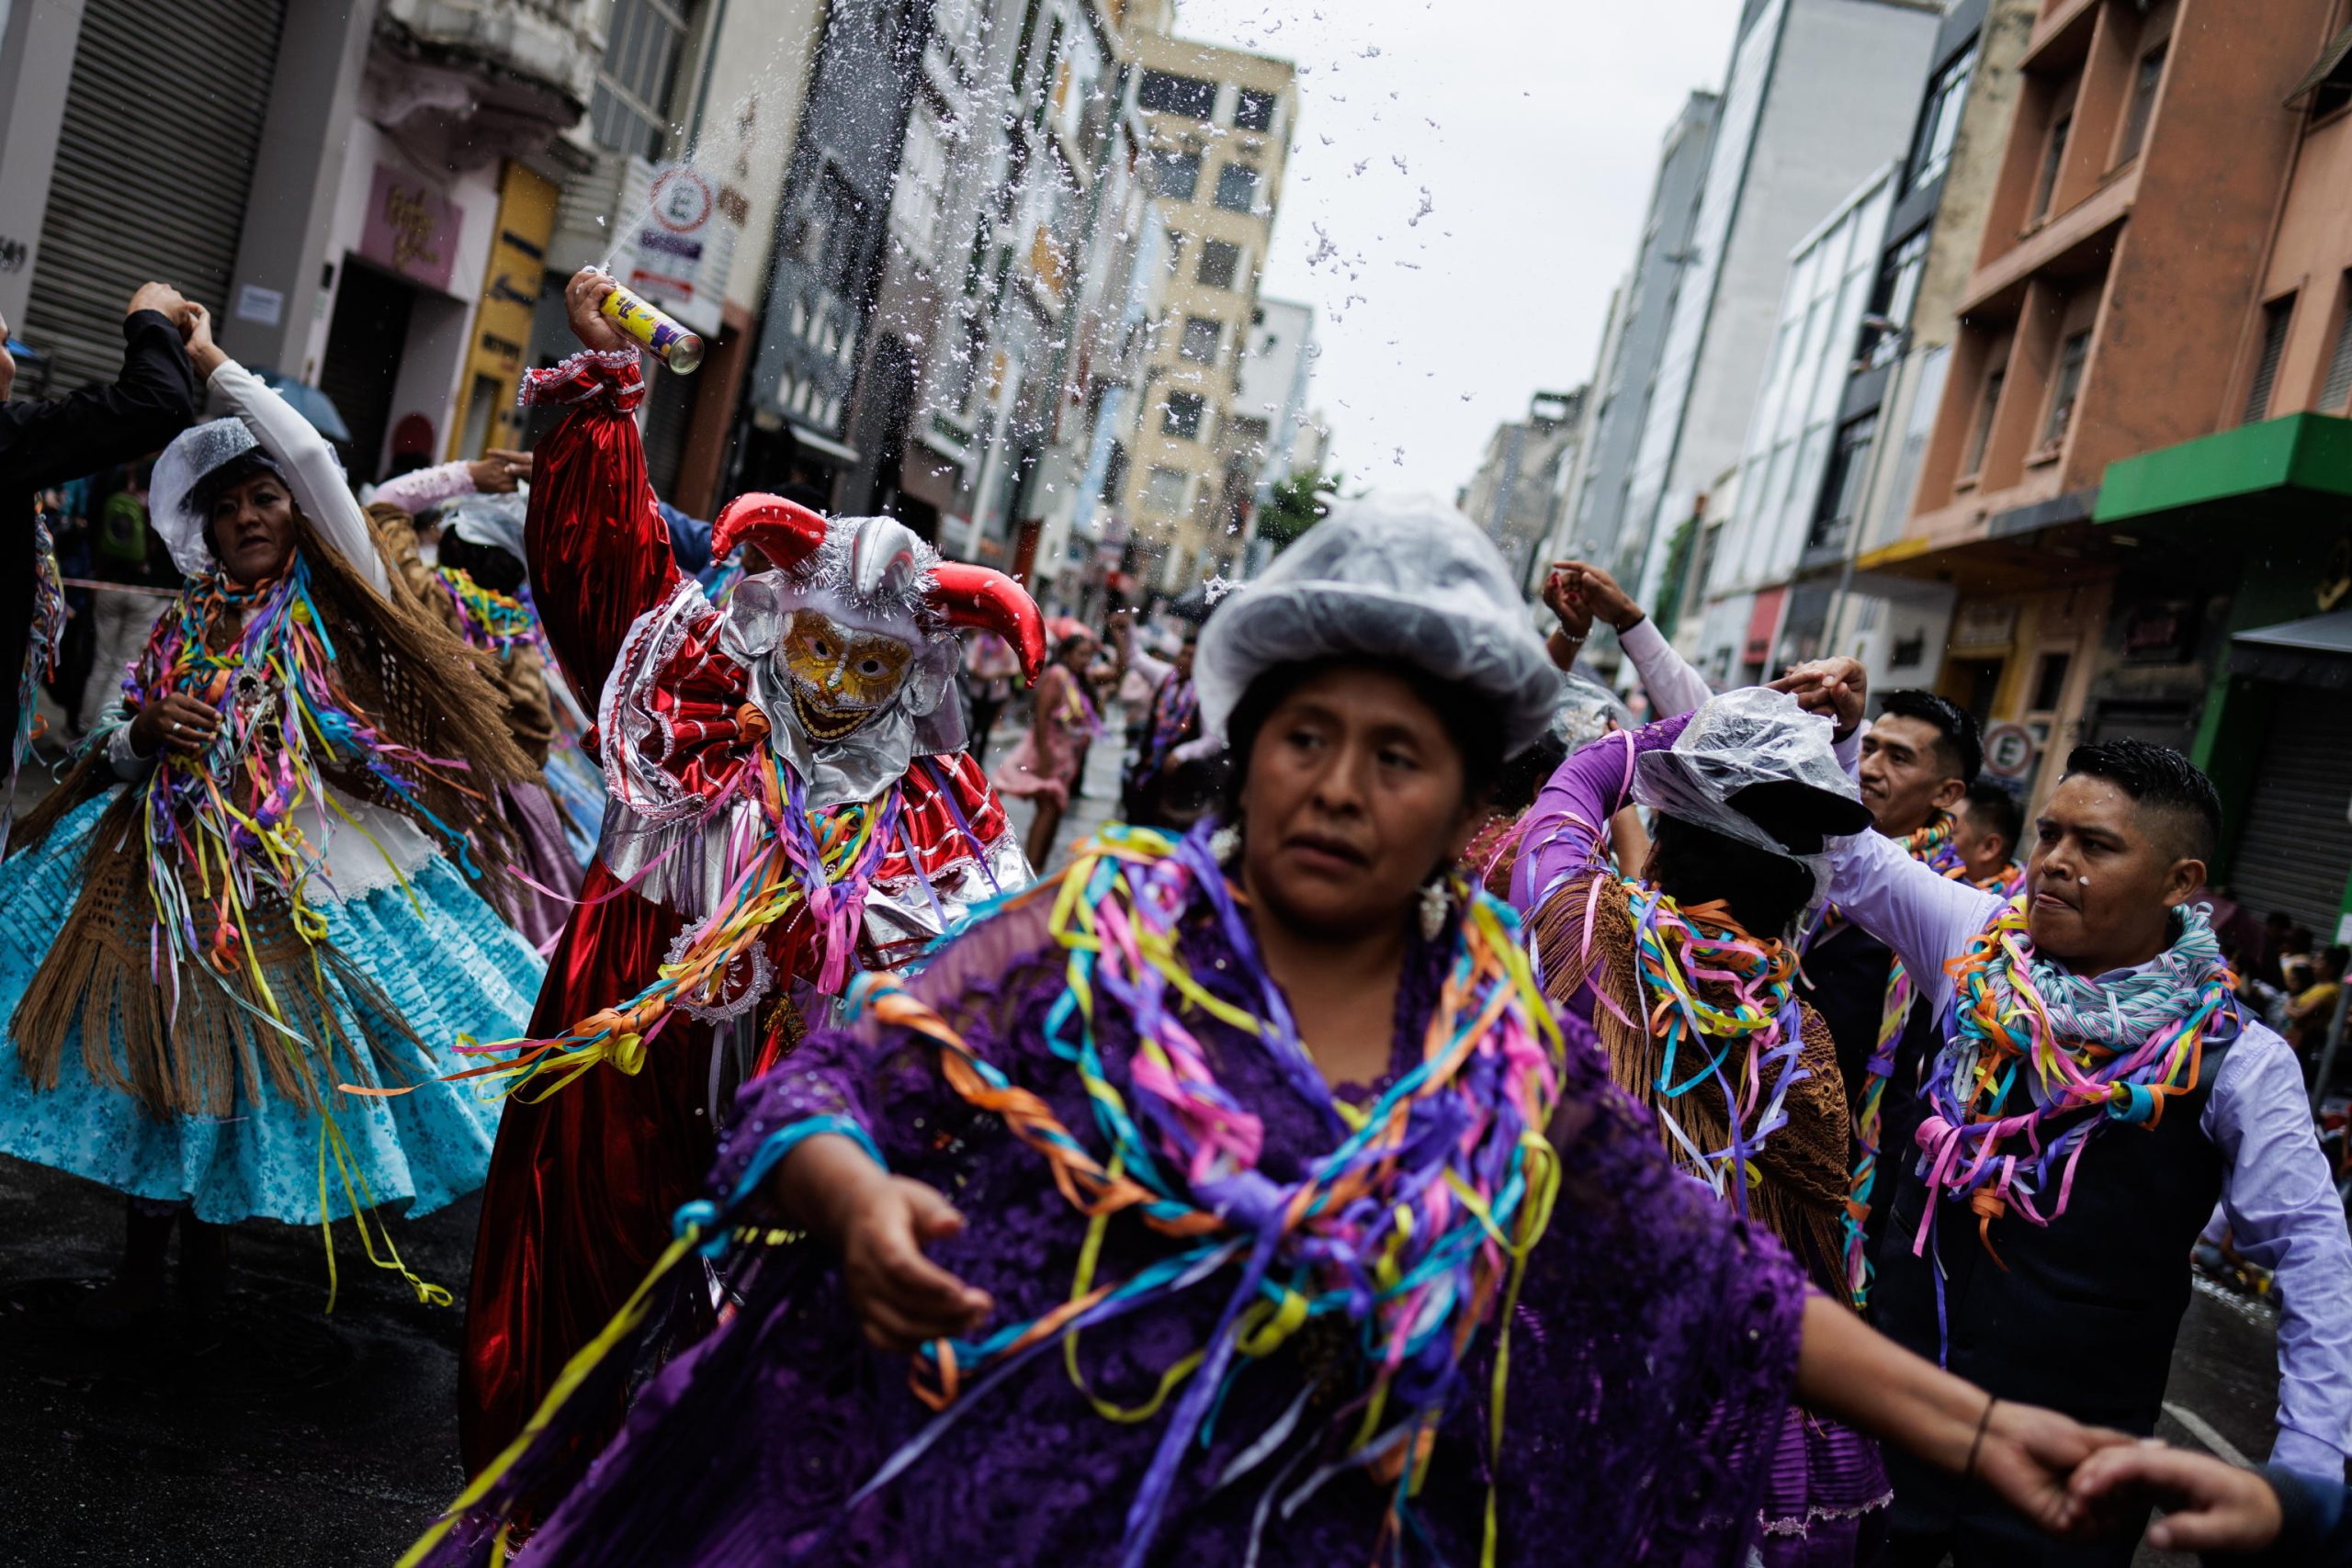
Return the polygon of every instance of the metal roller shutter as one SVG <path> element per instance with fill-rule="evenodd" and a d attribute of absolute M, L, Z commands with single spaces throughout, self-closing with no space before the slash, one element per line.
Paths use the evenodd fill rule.
<path fill-rule="evenodd" d="M 2225 880 L 2236 901 L 2258 917 L 2282 909 L 2327 941 L 2332 941 L 2343 896 L 2352 874 L 2352 822 L 2346 822 L 2347 803 L 2352 801 L 2352 695 L 2308 687 L 2290 687 L 2264 741 L 2253 794 Z"/>
<path fill-rule="evenodd" d="M 101 0 L 85 10 L 24 326 L 24 336 L 54 356 L 53 393 L 116 377 L 121 365 L 121 310 L 137 286 L 151 279 L 168 281 L 222 317 L 273 77 L 287 0 Z"/>

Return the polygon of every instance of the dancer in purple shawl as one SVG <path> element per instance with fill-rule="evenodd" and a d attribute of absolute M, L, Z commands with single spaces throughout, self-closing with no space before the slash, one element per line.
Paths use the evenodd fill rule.
<path fill-rule="evenodd" d="M 757 1252 L 724 1325 L 659 1375 L 584 1480 L 560 1407 L 471 1489 L 411 1562 L 485 1562 L 502 1521 L 541 1517 L 521 1564 L 1408 1562 L 1742 1563 L 1785 1408 L 1799 1397 L 2065 1528 L 2064 1473 L 2104 1438 L 2045 1413 L 1987 1399 L 1810 1294 L 1784 1250 L 1667 1164 L 1653 1131 L 1589 1049 L 1555 1049 L 1535 1075 L 1548 1118 L 1502 1149 L 1557 1205 L 1530 1221 L 1522 1191 L 1452 1159 L 1529 1103 L 1493 1096 L 1492 1019 L 1514 994 L 1480 987 L 1480 935 L 1516 927 L 1453 869 L 1503 758 L 1543 730 L 1556 684 L 1493 545 L 1448 509 L 1341 506 L 1212 624 L 1200 650 L 1203 709 L 1236 756 L 1224 827 L 1123 862 L 1148 888 L 1180 890 L 1160 911 L 1188 988 L 1148 995 L 1074 957 L 1068 911 L 1094 898 L 1107 852 L 967 931 L 860 1027 L 819 1031 L 747 1089 L 713 1179 L 721 1199 L 752 1186 L 808 1239 Z M 1396 1341 L 1381 1306 L 1447 1257 L 1316 1295 L 1289 1288 L 1401 1206 L 1434 1223 L 1476 1193 L 1494 1227 L 1527 1243 L 1514 1298 L 1472 1287 Z M 1091 1224 L 1065 1194 L 1035 1134 L 1050 1121 L 1114 1187 L 1185 1062 L 1204 1065 L 1216 1092 L 1186 1100 L 1205 1140 L 1218 1106 L 1256 1134 L 1241 1156 L 1151 1175 L 1156 1199 Z M 1346 1222 L 1286 1227 L 1282 1211 L 1411 1091 L 1409 1133 Z M 1367 1348 L 1391 1343 L 1442 1392 L 1427 1404 L 1399 1376 L 1385 1418 L 1365 1390 L 1390 1387 Z M 1460 1094 L 1428 1093 L 1431 1062 L 1468 1040 Z M 1232 1246 L 1148 1291 L 1136 1284 L 1232 1233 Z M 1088 1303 L 1072 1335 L 1054 1327 L 1075 1296 Z M 1078 971 L 1098 978 L 1072 1024 Z M 1143 919 L 1141 899 L 1091 908 Z"/>

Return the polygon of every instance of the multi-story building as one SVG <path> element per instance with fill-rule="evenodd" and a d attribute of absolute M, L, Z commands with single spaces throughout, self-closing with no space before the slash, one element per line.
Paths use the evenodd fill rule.
<path fill-rule="evenodd" d="M 1615 290 L 1573 461 L 1564 468 L 1557 524 L 1546 557 L 1592 559 L 1631 581 L 1639 571 L 1647 532 L 1636 529 L 1630 541 L 1623 536 L 1636 451 L 1645 424 L 1668 330 L 1679 300 L 1682 275 L 1694 259 L 1690 248 L 1721 100 L 1713 93 L 1693 92 L 1665 136 L 1644 228 L 1632 269 Z"/>
<path fill-rule="evenodd" d="M 902 334 L 876 330 L 887 259 L 893 248 L 893 198 L 918 99 L 923 97 L 934 54 L 949 55 L 949 27 L 961 20 L 978 30 L 970 6 L 945 6 L 936 27 L 922 6 L 831 6 L 821 29 L 786 169 L 759 342 L 753 359 L 741 476 L 747 486 L 774 489 L 794 484 L 815 488 L 831 505 L 861 512 L 876 482 L 877 464 L 852 443 L 853 399 L 864 372 L 895 383 L 910 356 Z M 967 63 L 950 58 L 941 74 L 959 85 Z M 936 129 L 939 111 L 935 105 L 923 124 Z"/>
<path fill-rule="evenodd" d="M 1527 418 L 1498 424 L 1488 442 L 1479 467 L 1457 499 L 1464 513 L 1493 537 L 1524 587 L 1538 593 L 1542 586 L 1536 568 L 1544 542 L 1555 534 L 1561 498 L 1561 474 L 1574 465 L 1589 389 L 1579 388 L 1570 392 L 1537 392 L 1532 397 Z"/>
<path fill-rule="evenodd" d="M 160 276 L 213 309 L 223 346 L 245 363 L 325 388 L 350 433 L 345 453 L 357 479 L 513 438 L 510 410 L 538 290 L 534 245 L 545 245 L 554 210 L 554 141 L 582 118 L 594 88 L 610 0 L 492 6 L 479 0 L 398 0 L 341 8 L 265 0 L 127 0 L 105 6 L 12 6 L 0 28 L 0 95 L 8 132 L 0 145 L 0 310 L 40 352 L 53 387 L 111 377 L 119 364 L 120 308 L 139 281 Z"/>
<path fill-rule="evenodd" d="M 1234 429 L 1238 384 L 1280 196 L 1297 101 L 1292 66 L 1281 61 L 1147 31 L 1131 37 L 1137 69 L 1134 100 L 1148 127 L 1154 219 L 1166 230 L 1169 278 L 1165 310 L 1147 366 L 1132 437 L 1126 509 L 1135 531 L 1129 555 L 1144 587 L 1170 590 L 1197 578 L 1236 570 L 1258 479 L 1255 450 Z"/>
<path fill-rule="evenodd" d="M 1751 0 L 1744 10 L 1643 423 L 1629 466 L 1622 536 L 1643 560 L 1636 593 L 1654 599 L 1675 533 L 1711 479 L 1739 459 L 1770 354 L 1792 249 L 1873 169 L 1902 154 L 1941 7 L 1935 0 Z"/>
<path fill-rule="evenodd" d="M 1891 164 L 1876 170 L 1793 251 L 1767 368 L 1740 462 L 1739 505 L 1702 544 L 1709 565 L 1695 615 L 1686 610 L 1681 641 L 1702 673 L 1720 682 L 1754 683 L 1789 661 L 1814 657 L 1821 649 L 1788 626 L 1789 581 L 1809 537 L 1817 529 L 1823 497 L 1838 507 L 1866 470 L 1858 455 L 1862 427 L 1838 418 L 1897 182 L 1898 167 Z"/>
<path fill-rule="evenodd" d="M 2340 604 L 2352 587 L 2352 539 L 2342 519 L 2352 484 L 2351 245 L 2340 225 L 2342 183 L 2352 167 L 2352 30 L 2343 0 L 2176 0 L 2152 6 L 2068 0 L 2041 7 L 2023 62 L 2024 78 L 1908 534 L 1866 563 L 1947 579 L 1961 595 L 1942 681 L 1994 719 L 1994 760 L 2033 792 L 2047 791 L 2074 743 L 2127 734 L 2187 748 L 2222 789 L 2228 830 L 2215 880 L 2260 910 L 2283 909 L 2324 930 L 2346 908 L 2352 853 L 2341 781 L 2352 768 Z"/>
<path fill-rule="evenodd" d="M 1028 190 L 1011 237 L 1027 241 L 1018 272 L 1031 281 L 1016 313 L 998 312 L 998 338 L 1017 391 L 1000 427 L 1011 440 L 989 454 L 998 482 L 974 493 L 973 531 L 985 550 L 1001 530 L 1013 566 L 1047 602 L 1070 607 L 1100 605 L 1111 591 L 1128 592 L 1119 567 L 1125 546 L 1105 535 L 1097 505 L 1102 480 L 1087 483 L 1098 453 L 1110 467 L 1114 420 L 1128 411 L 1125 391 L 1141 376 L 1151 320 L 1166 282 L 1144 270 L 1163 243 L 1149 217 L 1148 132 L 1128 96 L 1136 73 L 1111 8 L 1092 4 L 1062 20 L 1040 15 L 1043 62 L 1024 112 L 1016 118 L 1037 144 L 1027 163 Z"/>
<path fill-rule="evenodd" d="M 1893 543 L 1905 524 L 1943 391 L 1963 292 L 1982 245 L 1987 211 L 2040 0 L 1960 0 L 1945 13 L 1886 234 L 1877 279 L 1838 413 L 1838 461 L 1825 479 L 1784 621 L 1785 641 L 1853 655 L 1866 663 L 1874 688 L 1932 684 L 1950 627 L 1953 590 L 1939 580 L 1856 570 L 1855 561 Z"/>
<path fill-rule="evenodd" d="M 1261 500 L 1270 487 L 1296 470 L 1301 431 L 1307 419 L 1313 368 L 1319 351 L 1315 341 L 1316 311 L 1313 306 L 1295 301 L 1263 299 L 1253 312 L 1239 372 L 1239 383 L 1233 407 L 1233 426 L 1237 446 L 1257 449 L 1256 487 Z"/>

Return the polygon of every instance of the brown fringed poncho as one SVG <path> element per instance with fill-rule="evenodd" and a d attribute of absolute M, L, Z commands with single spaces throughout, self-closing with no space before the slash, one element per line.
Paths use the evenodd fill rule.
<path fill-rule="evenodd" d="M 1589 1016 L 1605 1051 L 1613 1081 L 1655 1115 L 1665 1099 L 1656 1088 L 1663 1055 L 1659 1039 L 1645 1026 L 1652 1007 L 1640 976 L 1626 885 L 1614 874 L 1593 874 L 1566 883 L 1543 905 L 1532 925 L 1547 997 L 1562 1015 Z M 1848 1294 L 1842 1245 L 1851 1121 L 1831 1037 L 1811 1005 L 1801 1003 L 1804 1036 L 1800 1063 L 1809 1075 L 1792 1086 L 1784 1103 L 1788 1122 L 1767 1139 L 1757 1159 L 1763 1179 L 1748 1193 L 1748 1212 L 1786 1245 L 1816 1285 L 1839 1301 Z M 1730 1144 L 1728 1113 L 1721 1086 L 1707 1081 L 1674 1100 L 1674 1116 L 1701 1146 L 1717 1150 Z M 1689 1156 L 1660 1128 L 1669 1157 L 1688 1168 Z M 1710 1000 L 1728 1000 L 1728 991 L 1718 984 L 1698 986 Z M 1713 922 L 1737 930 L 1726 915 L 1709 908 Z M 1582 994 L 1589 983 L 1613 1008 Z M 1589 912 L 1592 941 L 1585 945 Z"/>
<path fill-rule="evenodd" d="M 25 1071 L 38 1087 L 54 1088 L 66 1042 L 78 1021 L 85 1065 L 93 1081 L 127 1091 L 155 1115 L 227 1115 L 239 1088 L 258 1098 L 265 1075 L 277 1092 L 307 1110 L 321 1104 L 348 1073 L 337 1056 L 370 1050 L 383 1076 L 396 1077 L 391 1042 L 345 1039 L 325 994 L 328 975 L 391 1020 L 401 1014 L 340 953 L 296 930 L 284 889 L 260 886 L 243 920 L 249 945 L 232 975 L 177 965 L 154 938 L 158 916 L 147 874 L 146 789 L 124 789 L 96 824 L 78 899 L 10 1021 Z M 509 835 L 494 802 L 496 785 L 534 777 L 535 770 L 510 737 L 486 656 L 468 648 L 425 604 L 398 589 L 389 602 L 297 516 L 295 547 L 310 568 L 310 592 L 334 654 L 330 677 L 339 702 L 389 739 L 428 758 L 463 761 L 466 773 L 411 770 L 417 805 L 397 798 L 363 767 L 327 764 L 324 778 L 342 795 L 400 813 L 445 842 L 425 814 L 470 840 L 484 897 L 496 897 L 508 876 Z M 11 851 L 35 847 L 71 812 L 117 782 L 104 747 L 93 746 L 22 824 Z M 164 687 L 159 642 L 152 640 L 136 671 L 140 689 L 153 697 Z M 222 794 L 244 810 L 247 784 L 242 776 L 223 781 Z M 231 624 L 207 629 L 214 648 L 237 629 Z M 212 916 L 209 901 L 194 912 L 200 922 Z"/>

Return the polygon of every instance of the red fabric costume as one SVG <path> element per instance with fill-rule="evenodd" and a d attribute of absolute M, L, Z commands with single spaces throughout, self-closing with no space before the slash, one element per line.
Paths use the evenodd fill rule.
<path fill-rule="evenodd" d="M 537 450 L 526 540 L 536 598 L 550 649 L 583 705 L 600 714 L 596 743 L 614 800 L 577 908 L 554 951 L 531 1025 L 535 1041 L 552 1040 L 647 990 L 745 866 L 778 841 L 775 799 L 761 805 L 761 782 L 789 775 L 809 812 L 846 804 L 888 835 L 851 888 L 820 909 L 798 902 L 719 988 L 649 1028 L 634 1071 L 605 1060 L 555 1090 L 537 1080 L 507 1102 L 482 1202 L 461 1368 L 461 1438 L 468 1472 L 478 1472 L 519 1433 L 571 1357 L 602 1329 L 668 1243 L 673 1212 L 698 1192 L 713 1156 L 714 1049 L 767 1020 L 769 1055 L 786 1038 L 778 1010 L 756 1007 L 775 976 L 776 995 L 813 1008 L 840 987 L 845 967 L 896 966 L 917 953 L 967 907 L 1031 879 L 999 800 L 962 750 L 954 692 L 935 672 L 956 663 L 950 623 L 995 626 L 1036 661 L 1043 649 L 1035 607 L 1008 579 L 938 559 L 888 519 L 826 521 L 773 498 L 742 497 L 721 515 L 719 549 L 748 535 L 786 570 L 746 579 L 724 612 L 679 572 L 650 489 L 632 412 L 644 393 L 635 354 L 584 354 L 534 378 L 526 396 L 573 409 Z M 841 683 L 816 693 L 786 675 L 780 637 L 807 612 L 832 642 L 899 627 L 915 648 L 900 685 L 872 709 L 819 706 Z M 856 733 L 825 741 L 809 729 L 857 711 Z"/>

